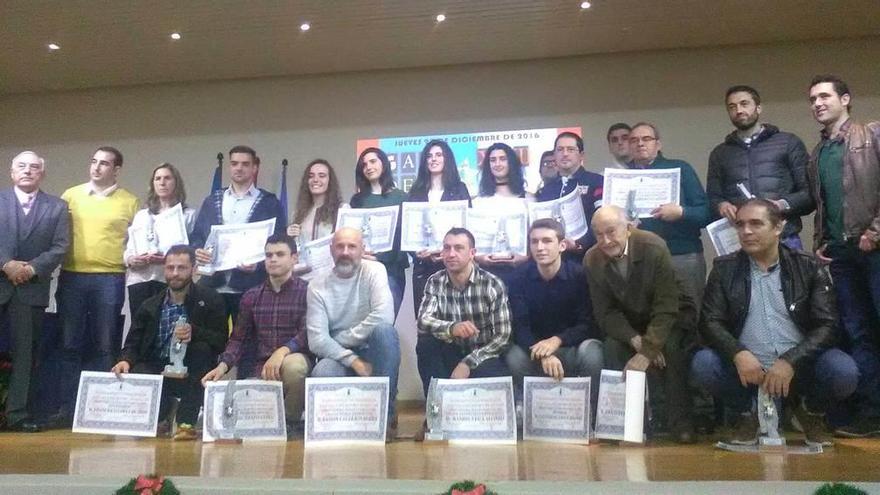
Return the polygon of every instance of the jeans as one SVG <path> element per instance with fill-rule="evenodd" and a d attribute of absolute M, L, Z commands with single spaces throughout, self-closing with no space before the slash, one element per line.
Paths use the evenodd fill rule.
<path fill-rule="evenodd" d="M 405 272 L 401 272 L 398 274 L 393 274 L 388 271 L 388 281 L 393 300 L 394 308 L 394 313 L 395 323 L 402 302 L 406 284 Z"/>
<path fill-rule="evenodd" d="M 604 366 L 603 345 L 601 341 L 593 339 L 586 339 L 577 346 L 560 347 L 555 354 L 560 360 L 566 377 L 591 377 L 591 403 L 595 409 L 598 398 L 598 390 L 601 371 Z M 513 377 L 515 390 L 522 390 L 524 376 L 546 376 L 539 360 L 532 360 L 528 351 L 517 345 L 512 345 L 505 356 L 506 363 Z"/>
<path fill-rule="evenodd" d="M 851 243 L 841 246 L 829 246 L 826 250 L 826 255 L 832 259 L 830 270 L 836 291 L 844 344 L 844 348 L 848 351 L 858 366 L 860 377 L 856 393 L 857 405 L 861 414 L 868 416 L 880 416 L 880 251 L 876 250 L 866 253 L 859 250 L 856 244 Z"/>
<path fill-rule="evenodd" d="M 675 274 L 681 284 L 682 290 L 692 299 L 699 315 L 707 275 L 705 259 L 703 252 L 672 255 L 672 263 Z"/>
<path fill-rule="evenodd" d="M 432 378 L 448 379 L 457 365 L 469 354 L 458 345 L 444 342 L 430 335 L 419 334 L 416 349 L 418 368 L 426 396 Z M 483 361 L 480 365 L 470 370 L 470 378 L 481 378 L 510 376 L 510 372 L 504 360 L 499 357 L 494 357 Z"/>
<path fill-rule="evenodd" d="M 58 307 L 62 322 L 61 384 L 61 413 L 72 414 L 77 392 L 80 372 L 84 370 L 97 371 L 109 371 L 121 347 L 122 326 L 119 321 L 125 295 L 125 276 L 121 273 L 82 273 L 61 271 L 57 292 Z"/>
<path fill-rule="evenodd" d="M 810 412 L 824 413 L 831 402 L 838 402 L 844 400 L 855 391 L 859 374 L 856 364 L 850 356 L 838 349 L 828 349 L 820 354 L 815 361 L 801 363 L 795 369 L 795 374 L 791 384 L 789 396 L 803 396 Z M 757 386 L 743 387 L 741 383 L 734 363 L 711 349 L 705 348 L 697 352 L 691 361 L 691 373 L 695 382 L 714 396 L 720 399 L 738 414 L 752 410 L 752 404 L 757 392 Z"/>
<path fill-rule="evenodd" d="M 384 324 L 374 328 L 365 344 L 357 348 L 352 349 L 356 355 L 372 365 L 372 377 L 389 377 L 389 397 L 388 418 L 390 422 L 395 416 L 398 379 L 400 360 L 400 347 L 398 333 L 395 326 Z M 337 377 L 354 376 L 355 372 L 349 367 L 333 359 L 327 358 L 321 358 L 313 369 L 311 377 Z"/>

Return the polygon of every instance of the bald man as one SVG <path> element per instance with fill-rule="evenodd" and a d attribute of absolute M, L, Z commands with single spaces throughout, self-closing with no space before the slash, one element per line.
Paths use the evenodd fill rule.
<path fill-rule="evenodd" d="M 604 206 L 595 212 L 591 224 L 597 243 L 587 253 L 584 259 L 595 320 L 606 335 L 605 348 L 605 365 L 610 369 L 658 372 L 662 377 L 666 394 L 667 418 L 675 440 L 681 443 L 692 443 L 694 439 L 690 399 L 686 386 L 687 368 L 686 350 L 695 332 L 696 310 L 692 299 L 683 292 L 674 272 L 671 255 L 663 239 L 652 233 L 633 228 L 622 209 L 614 206 Z"/>
<path fill-rule="evenodd" d="M 306 321 L 309 348 L 318 360 L 312 372 L 313 377 L 370 376 L 388 376 L 390 384 L 388 414 L 390 435 L 396 428 L 395 407 L 400 356 L 400 347 L 397 331 L 394 327 L 394 305 L 384 265 L 376 261 L 363 259 L 364 249 L 361 231 L 350 228 L 340 228 L 333 236 L 331 246 L 334 268 L 316 276 L 310 283 L 308 288 Z"/>
<path fill-rule="evenodd" d="M 0 230 L 4 234 L 0 239 L 0 316 L 9 315 L 12 348 L 13 368 L 7 401 L 7 426 L 12 430 L 34 432 L 42 428 L 31 415 L 35 389 L 35 366 L 44 310 L 48 304 L 51 273 L 58 267 L 69 247 L 70 241 L 70 227 L 67 203 L 59 198 L 42 192 L 39 187 L 45 175 L 45 161 L 34 152 L 25 151 L 13 158 L 11 165 L 11 178 L 14 186 L 0 191 Z"/>

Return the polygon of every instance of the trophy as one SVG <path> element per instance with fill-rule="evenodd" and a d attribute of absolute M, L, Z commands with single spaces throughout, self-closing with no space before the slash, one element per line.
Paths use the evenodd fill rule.
<path fill-rule="evenodd" d="M 429 208 L 428 209 L 423 210 L 423 217 L 422 234 L 423 244 L 425 249 L 429 249 L 433 247 L 435 239 L 434 230 L 433 225 L 431 221 Z"/>
<path fill-rule="evenodd" d="M 436 389 L 437 379 L 431 378 L 426 400 L 426 411 L 425 415 L 427 426 L 427 430 L 425 434 L 425 440 L 444 440 L 444 435 L 442 430 L 441 405 L 441 397 L 438 396 Z"/>
<path fill-rule="evenodd" d="M 207 264 L 201 263 L 202 262 L 197 263 L 198 267 L 197 268 L 198 273 L 204 275 L 213 275 L 215 271 L 213 265 L 214 263 L 215 247 L 213 242 L 206 242 L 204 249 L 209 253 L 212 258 L 211 262 Z"/>
<path fill-rule="evenodd" d="M 564 231 L 566 226 L 564 218 L 562 214 L 561 207 L 558 203 L 552 207 L 551 217 L 562 225 Z"/>
<path fill-rule="evenodd" d="M 369 218 L 368 216 L 363 216 L 362 219 L 361 229 L 363 241 L 364 249 L 368 252 L 372 252 L 371 239 L 372 233 Z"/>
<path fill-rule="evenodd" d="M 170 364 L 165 365 L 162 375 L 169 378 L 176 378 L 181 379 L 188 377 L 188 368 L 183 363 L 187 349 L 187 344 L 180 341 L 176 335 L 173 335 L 170 346 L 169 355 Z M 187 320 L 185 316 L 180 316 L 175 325 L 175 329 L 187 324 Z"/>
<path fill-rule="evenodd" d="M 784 437 L 781 437 L 778 430 L 779 424 L 779 417 L 777 404 L 773 398 L 763 389 L 759 389 L 757 401 L 758 416 L 760 428 L 762 434 L 759 438 L 759 450 L 778 450 L 785 449 L 786 442 Z"/>
<path fill-rule="evenodd" d="M 510 242 L 506 230 L 506 218 L 501 218 L 498 223 L 498 227 L 493 240 L 492 253 L 489 258 L 500 260 L 508 260 L 513 259 L 513 254 L 510 247 Z"/>
<path fill-rule="evenodd" d="M 242 439 L 236 438 L 235 434 L 238 412 L 235 403 L 236 380 L 228 380 L 224 396 L 220 420 L 221 428 L 215 442 L 218 443 L 240 443 Z"/>

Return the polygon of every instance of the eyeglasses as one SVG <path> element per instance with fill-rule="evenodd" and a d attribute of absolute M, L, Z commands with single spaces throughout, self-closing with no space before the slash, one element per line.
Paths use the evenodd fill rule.
<path fill-rule="evenodd" d="M 564 153 L 579 153 L 580 151 L 578 147 L 558 147 L 554 150 L 557 152 Z"/>
<path fill-rule="evenodd" d="M 629 142 L 632 144 L 636 144 L 640 142 L 640 141 L 645 144 L 648 144 L 652 142 L 657 140 L 658 139 L 652 136 L 643 136 L 641 137 L 635 136 L 629 138 Z"/>

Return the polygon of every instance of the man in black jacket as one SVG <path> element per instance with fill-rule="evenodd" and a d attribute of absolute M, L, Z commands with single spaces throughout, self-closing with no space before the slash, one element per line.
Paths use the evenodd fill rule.
<path fill-rule="evenodd" d="M 780 210 L 773 202 L 763 199 L 751 199 L 738 209 L 735 223 L 743 249 L 737 253 L 717 258 L 709 278 L 701 312 L 701 333 L 709 348 L 699 350 L 692 360 L 692 373 L 696 381 L 740 414 L 731 441 L 736 444 L 754 444 L 757 440 L 758 421 L 753 404 L 755 394 L 759 386 L 772 396 L 786 398 L 804 431 L 808 443 L 831 445 L 832 439 L 824 420 L 824 413 L 829 403 L 843 400 L 855 391 L 859 372 L 852 357 L 833 347 L 838 328 L 834 294 L 827 271 L 812 255 L 789 248 L 779 242 L 785 224 Z"/>
<path fill-rule="evenodd" d="M 734 222 L 737 210 L 748 198 L 745 194 L 770 200 L 782 210 L 786 222 L 782 235 L 782 242 L 788 246 L 797 249 L 803 248 L 799 235 L 802 225 L 800 217 L 810 213 L 816 208 L 809 192 L 806 171 L 808 156 L 803 142 L 796 135 L 781 131 L 777 127 L 759 122 L 762 110 L 760 94 L 751 86 L 739 85 L 728 89 L 726 95 L 726 106 L 731 122 L 737 128 L 710 153 L 707 180 L 707 192 L 713 212 Z"/>
<path fill-rule="evenodd" d="M 170 394 L 179 397 L 181 401 L 177 416 L 178 422 L 192 425 L 196 422 L 199 408 L 203 402 L 203 388 L 199 380 L 216 365 L 217 357 L 225 348 L 228 332 L 224 300 L 214 289 L 192 283 L 192 276 L 195 263 L 195 252 L 190 246 L 178 245 L 170 248 L 165 257 L 164 271 L 168 290 L 147 299 L 135 314 L 118 363 L 111 370 L 120 374 L 131 372 L 153 374 L 161 373 L 169 360 L 170 347 L 174 336 L 187 345 L 184 364 L 188 369 L 188 376 L 182 379 L 169 378 L 164 381 L 160 417 L 164 418 L 168 411 Z M 181 317 L 185 318 L 185 323 L 179 324 Z"/>

